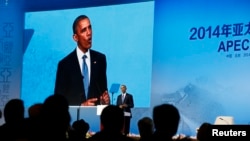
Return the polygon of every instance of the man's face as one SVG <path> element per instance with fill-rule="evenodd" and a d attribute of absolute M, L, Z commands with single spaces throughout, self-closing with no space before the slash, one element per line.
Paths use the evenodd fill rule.
<path fill-rule="evenodd" d="M 88 18 L 86 18 L 81 20 L 80 20 L 77 25 L 76 28 L 76 32 L 73 36 L 73 38 L 77 43 L 80 49 L 84 52 L 85 52 L 89 49 L 91 48 L 92 44 L 92 29 L 90 21 Z"/>
<path fill-rule="evenodd" d="M 122 88 L 120 88 L 123 94 L 124 93 L 126 92 L 126 87 L 122 86 L 120 87 Z"/>

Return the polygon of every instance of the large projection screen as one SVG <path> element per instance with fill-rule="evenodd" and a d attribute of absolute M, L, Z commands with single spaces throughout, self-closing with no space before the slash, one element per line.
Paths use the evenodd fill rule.
<path fill-rule="evenodd" d="M 72 23 L 77 16 L 84 14 L 90 18 L 93 30 L 92 49 L 99 51 L 105 54 L 107 58 L 107 66 L 108 88 L 110 88 L 113 83 L 126 84 L 128 89 L 126 90 L 130 93 L 134 95 L 135 107 L 150 107 L 151 87 L 152 56 L 153 42 L 154 2 L 142 2 L 138 3 L 134 3 L 117 5 L 113 5 L 73 9 L 58 10 L 27 12 L 25 14 L 25 38 L 26 44 L 23 59 L 22 84 L 21 97 L 25 102 L 25 106 L 28 107 L 35 103 L 43 102 L 47 96 L 53 94 L 57 65 L 58 61 L 72 51 L 76 46 L 76 44 L 72 38 Z M 119 92 L 113 94 L 113 101 L 115 102 Z"/>

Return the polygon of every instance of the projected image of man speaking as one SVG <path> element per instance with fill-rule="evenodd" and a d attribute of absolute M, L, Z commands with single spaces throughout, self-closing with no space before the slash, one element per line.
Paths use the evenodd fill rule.
<path fill-rule="evenodd" d="M 95 51 L 91 49 L 92 43 L 92 28 L 90 20 L 87 15 L 79 15 L 73 23 L 73 40 L 77 43 L 77 47 L 69 54 L 66 57 L 59 61 L 57 69 L 55 86 L 54 91 L 55 94 L 59 94 L 63 95 L 68 99 L 69 105 L 94 106 L 100 104 L 110 104 L 110 98 L 107 89 L 107 81 L 106 68 L 107 70 L 106 56 L 102 53 Z"/>

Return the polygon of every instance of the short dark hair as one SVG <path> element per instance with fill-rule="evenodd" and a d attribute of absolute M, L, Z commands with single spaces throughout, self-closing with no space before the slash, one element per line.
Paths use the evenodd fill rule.
<path fill-rule="evenodd" d="M 24 119 L 24 112 L 25 110 L 23 100 L 19 99 L 12 99 L 10 100 L 6 103 L 6 104 L 4 108 L 3 115 L 4 113 L 4 118 L 6 123 L 13 122 L 15 122 L 21 119 L 21 120 Z"/>
<path fill-rule="evenodd" d="M 88 16 L 84 15 L 81 15 L 77 17 L 74 21 L 72 26 L 73 32 L 74 35 L 76 32 L 76 27 L 79 21 L 83 19 L 89 19 Z"/>
<path fill-rule="evenodd" d="M 154 107 L 153 112 L 153 117 L 154 125 L 156 130 L 161 130 L 166 131 L 166 129 L 171 136 L 172 136 L 176 133 L 178 129 L 178 125 L 180 120 L 180 115 L 178 110 L 174 105 L 168 104 L 162 104 Z"/>
<path fill-rule="evenodd" d="M 124 114 L 122 109 L 115 105 L 108 105 L 108 106 L 104 108 L 102 112 L 100 118 L 102 126 L 103 124 L 104 130 L 115 131 L 121 131 L 123 126 L 124 120 Z"/>

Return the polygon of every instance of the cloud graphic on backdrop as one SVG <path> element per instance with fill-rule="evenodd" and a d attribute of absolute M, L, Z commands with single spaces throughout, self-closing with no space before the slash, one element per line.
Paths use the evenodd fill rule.
<path fill-rule="evenodd" d="M 213 123 L 215 118 L 217 117 L 219 113 L 223 114 L 224 113 L 224 109 L 217 99 L 213 97 L 215 93 L 214 94 L 215 90 L 211 91 L 202 86 L 207 84 L 208 80 L 204 79 L 203 78 L 201 83 L 201 78 L 197 78 L 195 83 L 190 83 L 174 92 L 167 93 L 161 94 L 159 99 L 157 103 L 169 103 L 174 105 L 179 109 L 181 116 L 181 120 L 179 129 L 179 133 L 186 133 L 190 135 L 194 135 L 196 134 L 196 130 L 195 129 L 200 126 L 200 124 L 204 122 L 208 122 Z M 217 84 L 212 84 L 215 85 Z"/>

